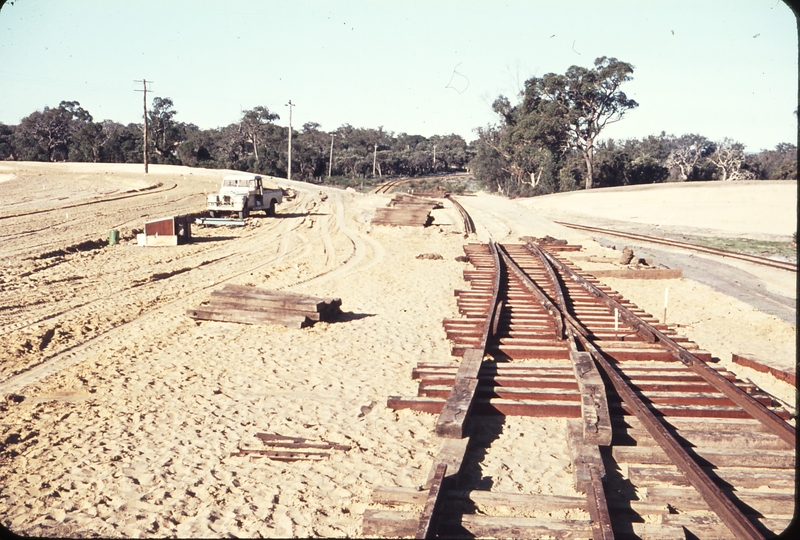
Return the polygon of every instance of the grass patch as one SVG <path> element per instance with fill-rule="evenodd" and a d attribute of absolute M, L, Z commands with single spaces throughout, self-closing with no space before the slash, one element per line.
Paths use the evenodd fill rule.
<path fill-rule="evenodd" d="M 706 247 L 721 249 L 737 253 L 767 257 L 777 257 L 795 263 L 797 262 L 797 248 L 796 243 L 791 240 L 781 241 L 772 241 L 738 238 L 728 238 L 682 235 L 681 236 L 682 240 L 694 244 Z"/>
<path fill-rule="evenodd" d="M 474 179 L 471 175 L 448 175 L 416 177 L 405 183 L 399 185 L 390 192 L 401 192 L 405 193 L 411 190 L 418 191 L 435 191 L 440 189 L 453 194 L 461 194 L 471 192 L 476 190 Z M 359 192 L 367 193 L 379 185 L 392 180 L 396 180 L 401 177 L 389 177 L 351 178 L 340 176 L 333 176 L 329 178 L 323 178 L 322 184 L 343 189 L 352 188 Z"/>

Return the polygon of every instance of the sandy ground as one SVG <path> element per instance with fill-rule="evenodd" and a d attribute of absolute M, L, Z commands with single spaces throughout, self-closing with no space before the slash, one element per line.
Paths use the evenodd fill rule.
<path fill-rule="evenodd" d="M 581 233 L 551 223 L 533 201 L 513 201 L 485 194 L 460 198 L 478 226 L 477 236 L 464 240 L 458 215 L 450 206 L 434 211 L 434 225 L 425 229 L 373 227 L 369 219 L 391 196 L 363 195 L 276 179 L 297 196 L 279 207 L 278 219 L 254 217 L 242 228 L 195 227 L 192 245 L 145 249 L 134 244 L 134 233 L 149 219 L 204 210 L 204 192 L 214 191 L 225 171 L 152 166 L 149 176 L 133 165 L 0 163 L 0 335 L 0 394 L 8 398 L 0 404 L 0 520 L 14 532 L 28 535 L 128 537 L 197 536 L 340 537 L 361 535 L 361 520 L 374 486 L 422 486 L 438 449 L 433 434 L 435 416 L 385 407 L 388 395 L 416 396 L 411 370 L 419 361 L 454 362 L 441 322 L 458 314 L 453 289 L 463 288 L 461 255 L 465 241 L 516 241 L 522 236 L 556 236 L 585 246 L 574 258 L 583 268 L 613 268 L 618 254 Z M 669 322 L 725 363 L 733 352 L 753 352 L 787 368 L 795 364 L 795 327 L 693 280 L 637 281 L 608 279 L 610 286 L 659 317 L 666 285 L 670 288 Z M 475 437 L 484 445 L 468 452 L 464 485 L 503 492 L 574 495 L 562 420 L 510 418 L 482 425 Z M 343 319 L 303 329 L 195 321 L 184 315 L 226 282 L 342 298 Z M 320 461 L 281 462 L 231 455 L 256 442 L 259 431 L 349 445 Z M 775 201 L 757 185 L 758 197 L 735 185 L 729 197 L 750 200 L 749 214 L 777 221 Z M 794 405 L 794 388 L 735 366 L 728 367 Z M 558 209 L 584 209 L 591 192 L 559 196 Z M 109 229 L 119 229 L 123 240 L 118 246 L 105 246 Z M 442 260 L 417 260 L 422 253 L 441 253 Z M 705 213 L 713 230 L 715 208 L 708 206 Z M 689 222 L 690 214 L 671 218 L 671 223 Z M 783 278 L 773 277 L 775 288 L 786 287 Z"/>

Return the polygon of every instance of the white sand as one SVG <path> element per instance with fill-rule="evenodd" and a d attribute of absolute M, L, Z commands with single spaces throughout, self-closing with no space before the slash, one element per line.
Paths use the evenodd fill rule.
<path fill-rule="evenodd" d="M 441 320 L 458 315 L 453 290 L 465 287 L 461 272 L 470 265 L 455 261 L 465 243 L 457 213 L 450 207 L 435 212 L 435 225 L 426 229 L 371 226 L 370 217 L 390 196 L 362 195 L 280 180 L 279 184 L 297 190 L 297 198 L 280 206 L 278 219 L 250 218 L 247 228 L 193 228 L 194 244 L 169 248 L 136 247 L 131 231 L 151 218 L 203 210 L 205 191 L 214 190 L 225 172 L 154 166 L 146 177 L 139 166 L 25 164 L 5 165 L 16 177 L 0 186 L 0 217 L 53 207 L 59 210 L 3 220 L 6 236 L 0 248 L 0 289 L 3 293 L 0 394 L 17 393 L 26 399 L 3 404 L 0 513 L 6 526 L 21 534 L 53 536 L 197 536 L 340 537 L 361 535 L 361 519 L 376 485 L 415 487 L 424 483 L 437 448 L 433 415 L 386 408 L 389 395 L 414 396 L 418 388 L 410 373 L 417 362 L 453 362 Z M 562 419 L 508 418 L 484 454 L 473 450 L 467 483 L 490 479 L 494 491 L 574 495 Z M 723 360 L 743 348 L 788 364 L 794 357 L 794 328 L 688 280 L 671 280 L 671 319 L 688 336 Z M 184 314 L 225 282 L 341 298 L 349 320 L 302 329 L 194 321 Z M 534 203 L 481 195 L 460 198 L 479 226 L 477 238 L 513 242 L 521 236 L 551 234 L 586 246 L 581 256 L 610 254 L 583 234 L 555 225 L 525 208 Z M 231 455 L 241 447 L 258 443 L 258 431 L 350 445 L 350 451 L 332 451 L 329 460 L 285 463 Z M 647 310 L 657 311 L 665 282 L 608 282 Z M 124 235 L 121 245 L 40 259 L 26 257 L 105 236 L 114 227 Z M 104 197 L 161 183 L 150 195 L 89 205 L 95 192 Z M 26 187 L 35 180 L 48 188 L 33 196 Z M 416 260 L 421 253 L 440 253 L 443 260 Z M 571 194 L 580 205 L 592 194 Z M 785 391 L 765 378 L 764 387 Z M 83 203 L 62 211 L 59 205 Z"/>

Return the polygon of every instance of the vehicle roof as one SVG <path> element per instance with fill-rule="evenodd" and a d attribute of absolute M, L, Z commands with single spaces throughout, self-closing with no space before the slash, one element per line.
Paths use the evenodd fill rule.
<path fill-rule="evenodd" d="M 236 179 L 244 179 L 248 180 L 251 179 L 262 179 L 261 175 L 244 173 L 238 173 L 236 174 L 229 174 L 223 177 L 223 180 Z"/>

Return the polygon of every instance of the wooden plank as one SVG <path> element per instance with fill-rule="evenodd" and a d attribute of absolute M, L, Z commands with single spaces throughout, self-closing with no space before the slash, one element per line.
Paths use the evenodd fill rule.
<path fill-rule="evenodd" d="M 223 291 L 212 291 L 209 303 L 215 305 L 221 305 L 242 306 L 246 309 L 263 310 L 282 310 L 299 312 L 313 314 L 324 314 L 340 311 L 341 300 L 336 303 L 314 302 L 293 302 L 278 298 L 269 298 L 257 295 L 245 294 L 228 295 Z"/>
<path fill-rule="evenodd" d="M 569 350 L 564 347 L 536 347 L 505 345 L 488 347 L 487 350 L 491 353 L 499 352 L 514 360 L 519 359 L 532 359 L 536 358 L 551 359 L 569 359 Z"/>
<path fill-rule="evenodd" d="M 726 396 L 718 392 L 709 395 L 701 392 L 661 392 L 653 391 L 646 394 L 647 399 L 655 405 L 663 404 L 670 405 L 713 406 L 726 407 L 738 406 Z M 754 395 L 753 398 L 765 406 L 771 405 L 771 398 L 764 396 Z M 620 402 L 619 398 L 612 398 L 612 402 Z"/>
<path fill-rule="evenodd" d="M 447 467 L 447 463 L 438 463 L 435 468 L 435 471 L 418 524 L 415 537 L 417 539 L 422 539 L 435 538 L 437 534 L 439 519 L 439 513 L 444 499 L 443 494 L 446 490 L 444 484 Z"/>
<path fill-rule="evenodd" d="M 679 514 L 671 514 L 664 517 L 662 523 L 667 526 L 678 526 L 683 528 L 694 537 L 712 540 L 727 540 L 733 537 L 732 533 L 718 517 L 712 515 L 708 516 L 687 515 Z M 791 520 L 787 519 L 773 519 L 769 520 L 759 520 L 770 530 L 775 534 L 783 532 L 789 525 Z"/>
<path fill-rule="evenodd" d="M 524 372 L 530 372 L 530 374 L 539 376 L 543 374 L 553 373 L 557 373 L 561 376 L 573 377 L 573 372 L 572 363 L 568 360 L 559 360 L 549 361 L 543 360 L 530 363 L 514 363 L 490 361 L 482 362 L 479 374 L 493 373 L 500 374 L 512 374 L 516 376 Z M 459 366 L 459 363 L 427 362 L 417 362 L 417 369 L 422 370 L 447 370 L 455 374 Z"/>
<path fill-rule="evenodd" d="M 581 402 L 581 396 L 577 389 L 553 387 L 504 387 L 497 385 L 482 385 L 476 391 L 476 395 L 480 398 L 497 398 L 509 400 L 537 400 L 570 401 Z M 452 391 L 451 387 L 444 385 L 435 385 L 424 382 L 419 385 L 418 396 L 448 398 Z"/>
<path fill-rule="evenodd" d="M 449 486 L 457 485 L 462 465 L 469 441 L 469 438 L 461 439 L 443 439 L 439 452 L 435 458 L 424 487 L 429 488 L 434 478 L 438 465 L 443 463 L 447 465 L 447 473 L 445 478 Z"/>
<path fill-rule="evenodd" d="M 621 540 L 626 540 L 630 538 L 632 540 L 686 540 L 686 533 L 682 526 L 676 524 L 654 523 L 644 523 L 634 522 L 632 525 L 632 531 L 628 534 L 624 532 L 615 536 Z"/>
<path fill-rule="evenodd" d="M 464 356 L 457 370 L 452 388 L 436 424 L 435 431 L 440 437 L 461 439 L 464 435 L 465 424 L 474 399 L 478 383 L 477 376 L 483 360 L 483 349 L 473 349 L 465 350 Z"/>
<path fill-rule="evenodd" d="M 588 443 L 603 446 L 611 445 L 612 432 L 605 386 L 590 354 L 586 352 L 571 351 L 570 355 L 576 380 L 581 394 L 581 405 L 583 420 L 583 439 Z"/>
<path fill-rule="evenodd" d="M 606 501 L 602 478 L 604 474 L 595 465 L 588 465 L 589 475 L 590 480 L 587 486 L 587 502 L 589 513 L 591 517 L 592 534 L 594 540 L 613 540 L 614 536 L 608 508 Z"/>
<path fill-rule="evenodd" d="M 462 536 L 466 534 L 468 538 L 512 538 L 522 540 L 538 540 L 545 537 L 554 537 L 559 539 L 591 537 L 592 527 L 587 520 L 578 520 L 537 517 L 489 516 L 469 514 L 461 516 L 461 523 L 444 521 L 441 528 L 446 536 Z"/>
<path fill-rule="evenodd" d="M 497 398 L 487 399 L 478 398 L 474 400 L 472 415 L 495 415 L 570 418 L 581 418 L 581 405 L 577 402 L 557 401 L 505 400 Z M 408 409 L 436 414 L 440 414 L 444 407 L 445 400 L 436 398 L 418 397 L 408 397 L 390 396 L 387 401 L 387 407 L 397 410 Z"/>
<path fill-rule="evenodd" d="M 279 324 L 290 327 L 297 328 L 302 328 L 313 324 L 305 317 L 301 317 L 282 316 L 272 313 L 262 313 L 245 310 L 240 310 L 226 309 L 218 310 L 207 307 L 186 310 L 188 316 L 195 319 L 248 324 Z"/>
<path fill-rule="evenodd" d="M 485 400 L 478 398 L 474 406 L 474 415 L 489 415 L 498 414 L 508 416 L 546 417 L 563 418 L 581 418 L 580 404 L 576 402 L 558 401 L 525 401 L 495 399 Z"/>
<path fill-rule="evenodd" d="M 588 444 L 583 437 L 583 422 L 571 420 L 567 422 L 567 438 L 574 477 L 576 491 L 586 493 L 590 488 L 590 483 L 592 482 L 591 473 L 589 467 L 595 467 L 602 477 L 605 473 L 604 464 L 597 445 Z"/>
<path fill-rule="evenodd" d="M 310 320 L 317 321 L 321 320 L 322 314 L 315 310 L 299 310 L 262 303 L 261 301 L 243 298 L 242 299 L 220 296 L 222 297 L 213 297 L 207 304 L 199 306 L 199 309 L 206 309 L 218 311 L 236 310 L 247 311 L 263 314 L 274 314 L 280 316 L 305 317 Z"/>
<path fill-rule="evenodd" d="M 667 427 L 677 430 L 689 430 L 710 432 L 714 431 L 740 433 L 769 433 L 769 429 L 756 419 L 731 419 L 681 418 L 670 418 Z M 620 429 L 643 429 L 641 422 L 634 416 L 627 416 L 623 417 L 612 417 L 612 425 L 615 430 Z M 777 436 L 770 434 L 770 437 L 777 437 Z"/>
<path fill-rule="evenodd" d="M 507 377 L 491 375 L 483 375 L 478 377 L 481 387 L 524 388 L 555 388 L 566 389 L 576 392 L 578 391 L 578 385 L 574 378 L 556 377 L 537 377 L 527 376 Z M 445 376 L 429 372 L 418 372 L 418 370 L 412 378 L 421 380 L 423 385 L 442 386 L 452 386 L 456 380 L 454 376 Z"/>
<path fill-rule="evenodd" d="M 736 488 L 752 489 L 766 487 L 775 490 L 793 490 L 795 486 L 795 477 L 794 470 L 778 469 L 734 468 L 712 469 L 708 467 L 703 467 L 704 471 L 712 477 L 717 484 L 723 485 L 728 484 Z M 632 483 L 638 487 L 648 487 L 669 483 L 679 486 L 686 486 L 691 485 L 684 475 L 675 466 L 629 466 L 628 471 L 628 476 Z"/>
<path fill-rule="evenodd" d="M 670 430 L 678 440 L 686 445 L 713 448 L 734 448 L 742 450 L 792 450 L 790 445 L 772 433 L 755 431 L 751 433 L 740 431 L 730 431 L 719 429 L 709 426 L 709 430 L 705 431 L 701 429 L 686 429 Z M 643 429 L 632 428 L 625 431 L 625 434 L 635 440 L 638 446 L 653 445 L 657 444 L 647 431 Z M 621 433 L 615 430 L 615 436 Z M 676 422 L 671 417 L 670 422 Z"/>
<path fill-rule="evenodd" d="M 262 296 L 266 299 L 280 299 L 290 304 L 336 304 L 341 305 L 341 299 L 333 297 L 319 297 L 302 294 L 283 291 L 277 291 L 249 286 L 227 284 L 222 287 L 222 291 L 228 291 L 232 294 L 238 294 L 256 296 Z"/>
<path fill-rule="evenodd" d="M 478 383 L 478 380 L 473 378 L 457 378 L 451 392 L 444 404 L 443 409 L 436 423 L 435 431 L 438 436 L 449 438 L 462 438 L 464 435 L 465 423 L 473 404 Z"/>
<path fill-rule="evenodd" d="M 476 349 L 468 349 L 464 355 L 456 373 L 456 378 L 462 377 L 477 378 L 479 372 L 483 361 L 484 354 L 482 349 Z"/>
<path fill-rule="evenodd" d="M 652 414 L 668 417 L 719 418 L 746 419 L 754 417 L 749 412 L 744 410 L 739 406 L 678 405 L 671 406 L 668 404 L 648 404 L 647 408 Z M 632 410 L 627 404 L 610 402 L 609 409 L 612 414 L 633 414 Z M 791 414 L 787 411 L 780 408 L 767 408 L 777 417 L 785 421 L 791 418 Z"/>
<path fill-rule="evenodd" d="M 634 269 L 624 269 L 591 270 L 590 274 L 598 278 L 604 278 L 608 277 L 624 279 L 639 279 L 644 280 L 667 279 L 676 279 L 682 277 L 682 269 L 664 269 L 660 268 Z"/>
<path fill-rule="evenodd" d="M 569 509 L 575 509 L 586 510 L 586 501 L 585 497 L 562 496 L 543 494 L 502 493 L 479 490 L 459 490 L 449 489 L 446 495 L 446 500 L 468 500 L 482 507 L 508 507 L 520 510 L 531 511 L 555 511 Z M 383 504 L 424 504 L 428 494 L 424 491 L 419 491 L 415 488 L 387 487 L 376 487 L 372 494 L 372 502 Z"/>
<path fill-rule="evenodd" d="M 439 527 L 446 537 L 459 536 L 529 539 L 539 539 L 543 537 L 568 538 L 586 538 L 591 536 L 591 526 L 587 520 L 561 520 L 550 518 L 530 518 L 465 514 L 456 519 L 443 518 Z M 362 523 L 362 535 L 369 537 L 405 537 L 415 535 L 419 517 L 414 512 L 366 509 Z"/>
<path fill-rule="evenodd" d="M 767 373 L 779 380 L 786 382 L 796 387 L 796 370 L 793 368 L 785 369 L 772 365 L 770 361 L 763 359 L 751 354 L 732 354 L 732 359 L 733 363 L 747 367 L 763 373 Z"/>
<path fill-rule="evenodd" d="M 698 461 L 702 465 L 713 465 L 717 467 L 745 466 L 755 468 L 788 469 L 794 469 L 796 465 L 795 454 L 792 450 L 755 450 L 733 449 L 718 449 L 703 447 L 686 448 L 691 453 L 699 457 Z M 619 462 L 643 464 L 668 465 L 672 463 L 666 454 L 659 446 L 614 446 L 612 452 L 614 459 Z"/>
<path fill-rule="evenodd" d="M 793 492 L 763 491 L 741 489 L 735 491 L 734 495 L 745 514 L 750 515 L 778 516 L 793 517 L 796 503 L 796 496 Z M 695 489 L 690 487 L 680 487 L 650 486 L 644 492 L 644 500 L 658 504 L 668 504 L 683 512 L 687 511 L 710 510 L 707 504 Z M 731 493 L 731 489 L 725 489 L 726 492 Z"/>
<path fill-rule="evenodd" d="M 419 522 L 419 514 L 414 512 L 407 511 L 385 510 L 379 510 L 368 508 L 365 509 L 362 521 L 362 536 L 367 537 L 386 537 L 393 538 L 414 536 Z"/>

